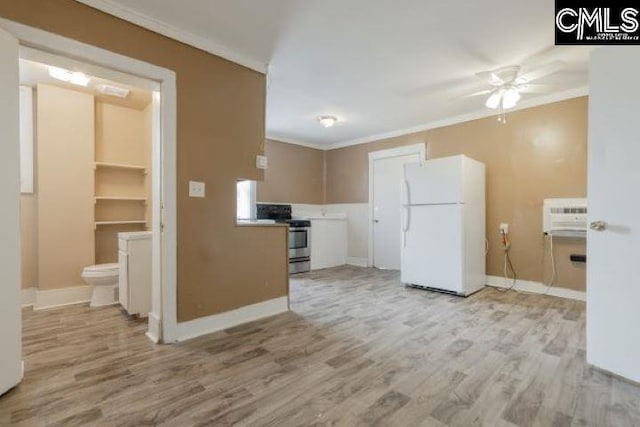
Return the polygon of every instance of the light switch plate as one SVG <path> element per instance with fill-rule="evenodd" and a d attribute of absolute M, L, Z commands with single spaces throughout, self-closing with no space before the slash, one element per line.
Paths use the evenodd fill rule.
<path fill-rule="evenodd" d="M 205 183 L 203 182 L 193 181 L 189 181 L 189 197 L 205 198 Z"/>
<path fill-rule="evenodd" d="M 267 169 L 267 157 L 263 155 L 257 155 L 256 158 L 256 168 L 261 169 Z"/>

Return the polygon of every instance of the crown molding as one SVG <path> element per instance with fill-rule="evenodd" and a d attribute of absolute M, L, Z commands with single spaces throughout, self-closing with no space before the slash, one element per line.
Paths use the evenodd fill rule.
<path fill-rule="evenodd" d="M 364 144 L 378 141 L 390 138 L 402 136 L 424 131 L 448 126 L 489 117 L 496 116 L 496 111 L 485 108 L 472 112 L 443 119 L 415 126 L 346 141 L 325 145 L 323 150 L 329 150 Z M 588 86 L 581 87 L 545 96 L 537 97 L 520 103 L 514 108 L 507 111 L 507 113 L 526 109 L 562 101 L 585 96 L 589 93 Z"/>
<path fill-rule="evenodd" d="M 263 63 L 248 56 L 237 52 L 230 48 L 219 44 L 211 40 L 180 29 L 169 24 L 138 12 L 130 8 L 125 7 L 110 0 L 74 0 L 80 3 L 129 22 L 154 32 L 233 62 L 263 74 L 267 74 L 267 64 Z"/>
<path fill-rule="evenodd" d="M 274 141 L 293 145 L 297 145 L 305 147 L 319 150 L 323 151 L 327 151 L 329 149 L 329 145 L 312 143 L 286 137 L 278 136 L 277 134 L 273 134 L 267 133 L 266 139 Z"/>

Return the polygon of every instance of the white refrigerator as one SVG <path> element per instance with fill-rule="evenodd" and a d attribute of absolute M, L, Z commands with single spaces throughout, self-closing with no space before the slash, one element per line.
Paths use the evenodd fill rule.
<path fill-rule="evenodd" d="M 403 200 L 403 235 L 401 263 L 401 282 L 407 285 L 443 291 L 463 296 L 469 295 L 483 288 L 486 283 L 485 258 L 485 164 L 462 155 L 430 160 L 420 163 L 405 165 Z"/>

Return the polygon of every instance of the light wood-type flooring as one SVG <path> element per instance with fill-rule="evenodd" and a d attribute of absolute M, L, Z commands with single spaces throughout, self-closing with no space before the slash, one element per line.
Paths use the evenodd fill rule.
<path fill-rule="evenodd" d="M 348 266 L 295 276 L 291 282 L 291 312 L 175 345 L 152 345 L 145 337 L 145 322 L 127 320 L 116 307 L 92 309 L 82 305 L 46 311 L 24 310 L 24 351 L 26 366 L 24 382 L 0 399 L 0 425 L 185 426 L 316 426 L 333 425 L 356 426 L 640 426 L 640 388 L 587 367 L 585 360 L 585 303 L 558 298 L 486 289 L 466 299 L 428 291 L 404 288 L 397 273 Z"/>

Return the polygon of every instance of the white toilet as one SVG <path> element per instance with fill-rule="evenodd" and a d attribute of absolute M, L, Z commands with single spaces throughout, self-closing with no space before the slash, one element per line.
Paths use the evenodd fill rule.
<path fill-rule="evenodd" d="M 90 266 L 84 268 L 81 276 L 85 282 L 93 287 L 92 295 L 90 303 L 90 307 L 97 307 L 115 304 L 118 302 L 116 294 L 119 280 L 119 263 L 112 263 L 110 264 L 101 264 Z"/>

